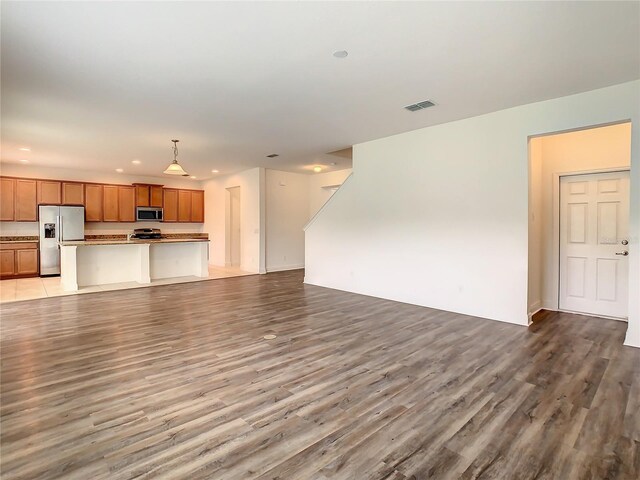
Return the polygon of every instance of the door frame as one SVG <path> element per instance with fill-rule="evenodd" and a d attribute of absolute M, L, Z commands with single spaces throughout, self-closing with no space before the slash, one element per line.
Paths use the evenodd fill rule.
<path fill-rule="evenodd" d="M 560 183 L 561 177 L 622 172 L 630 172 L 630 166 L 615 167 L 583 170 L 568 172 L 553 172 L 552 208 L 553 214 L 553 230 L 552 234 L 554 239 L 553 246 L 553 263 L 555 271 L 552 277 L 555 284 L 553 290 L 556 298 L 554 302 L 557 312 L 578 313 L 581 315 L 612 319 L 617 321 L 628 322 L 628 319 L 592 314 L 581 312 L 574 312 L 560 309 L 560 223 L 561 219 L 560 214 Z"/>

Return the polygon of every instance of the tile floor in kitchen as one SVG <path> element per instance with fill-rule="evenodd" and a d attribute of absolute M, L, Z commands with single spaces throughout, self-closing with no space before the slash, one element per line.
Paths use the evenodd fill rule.
<path fill-rule="evenodd" d="M 117 290 L 146 287 L 157 285 L 192 282 L 214 279 L 250 275 L 254 273 L 245 272 L 236 267 L 219 267 L 209 266 L 209 278 L 190 276 L 155 280 L 150 284 L 140 284 L 136 282 L 117 283 L 105 285 L 82 287 L 76 292 L 65 292 L 61 287 L 60 277 L 29 278 L 0 280 L 0 303 L 65 295 L 72 295 L 102 291 Z"/>

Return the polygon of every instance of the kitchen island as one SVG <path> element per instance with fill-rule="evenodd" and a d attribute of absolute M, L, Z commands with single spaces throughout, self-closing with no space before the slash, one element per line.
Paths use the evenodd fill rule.
<path fill-rule="evenodd" d="M 80 287 L 136 281 L 141 284 L 149 284 L 153 280 L 189 276 L 208 277 L 208 239 L 162 238 L 164 239 L 147 239 L 118 240 L 104 239 L 60 242 L 61 258 L 61 283 L 65 291 L 77 291 Z"/>

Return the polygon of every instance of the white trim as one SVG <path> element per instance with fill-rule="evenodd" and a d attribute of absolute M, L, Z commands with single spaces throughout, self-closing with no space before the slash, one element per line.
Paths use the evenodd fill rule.
<path fill-rule="evenodd" d="M 541 302 L 537 301 L 528 313 L 528 324 L 531 325 L 532 323 L 532 318 L 543 309 L 541 305 L 540 306 Z M 536 305 L 538 305 L 537 309 Z"/>
<path fill-rule="evenodd" d="M 640 348 L 640 343 L 634 343 L 629 340 L 629 333 L 627 330 L 627 332 L 624 343 L 623 345 L 631 347 Z"/>
<path fill-rule="evenodd" d="M 284 271 L 303 269 L 304 268 L 304 264 L 297 264 L 295 265 L 285 265 L 273 267 L 269 267 L 266 272 L 266 273 L 270 273 Z"/>
<path fill-rule="evenodd" d="M 315 221 L 323 211 L 334 199 L 353 175 L 353 171 L 349 175 L 339 187 L 336 191 L 315 214 L 303 228 L 305 232 Z"/>

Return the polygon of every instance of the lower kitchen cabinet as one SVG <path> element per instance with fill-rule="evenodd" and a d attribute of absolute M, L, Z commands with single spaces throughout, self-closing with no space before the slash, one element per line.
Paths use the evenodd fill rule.
<path fill-rule="evenodd" d="M 0 279 L 35 276 L 39 275 L 39 254 L 37 242 L 21 242 L 17 243 L 0 243 Z"/>

